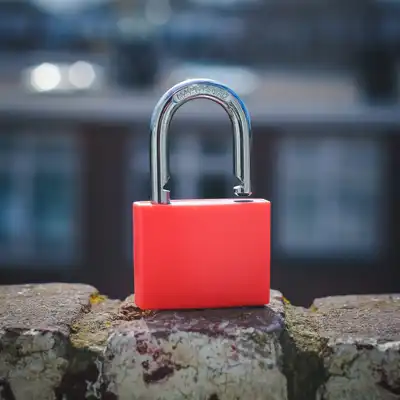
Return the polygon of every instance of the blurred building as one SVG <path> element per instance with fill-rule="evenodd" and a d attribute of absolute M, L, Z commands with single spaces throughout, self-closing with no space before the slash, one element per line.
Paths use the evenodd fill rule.
<path fill-rule="evenodd" d="M 400 214 L 397 207 L 400 203 L 400 104 L 399 99 L 400 3 L 393 1 L 348 2 L 282 1 L 197 0 L 153 1 L 38 1 L 0 2 L 0 175 L 0 283 L 55 280 L 88 282 L 113 296 L 124 297 L 133 290 L 132 263 L 131 202 L 149 198 L 148 127 L 153 106 L 167 88 L 188 77 L 209 77 L 223 81 L 241 94 L 251 113 L 254 131 L 253 154 L 253 179 L 256 195 L 273 201 L 272 283 L 294 301 L 306 303 L 316 296 L 350 292 L 400 291 Z M 228 118 L 218 106 L 199 100 L 182 108 L 173 121 L 171 132 L 171 191 L 174 198 L 231 197 L 233 184 L 231 131 Z"/>

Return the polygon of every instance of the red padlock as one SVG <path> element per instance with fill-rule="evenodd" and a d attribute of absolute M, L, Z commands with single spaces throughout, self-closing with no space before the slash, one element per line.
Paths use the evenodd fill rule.
<path fill-rule="evenodd" d="M 264 305 L 269 303 L 270 289 L 270 204 L 267 200 L 248 198 L 251 194 L 250 164 L 251 130 L 250 116 L 244 104 L 235 92 L 226 86 L 211 80 L 195 79 L 182 82 L 165 93 L 156 106 L 151 121 L 151 167 L 152 201 L 133 202 L 134 268 L 135 303 L 142 309 L 168 309 L 209 308 Z M 164 188 L 169 179 L 167 151 L 167 135 L 172 117 L 179 107 L 190 100 L 198 98 L 209 99 L 221 105 L 229 115 L 233 126 L 234 138 L 234 171 L 241 184 L 233 188 L 237 198 L 229 199 L 170 200 L 169 191 Z"/>

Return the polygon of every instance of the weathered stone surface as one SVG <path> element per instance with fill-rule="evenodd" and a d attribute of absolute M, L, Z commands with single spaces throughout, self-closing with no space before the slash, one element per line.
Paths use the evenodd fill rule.
<path fill-rule="evenodd" d="M 332 298 L 319 299 L 315 301 L 315 306 L 319 315 L 319 328 L 322 336 L 328 340 L 327 345 L 328 352 L 324 359 L 324 365 L 329 378 L 319 391 L 319 399 L 328 400 L 338 399 L 343 400 L 391 400 L 400 399 L 400 295 L 394 296 L 380 295 L 382 296 L 348 296 Z"/>
<path fill-rule="evenodd" d="M 89 312 L 81 314 L 79 318 L 75 320 L 71 327 L 71 333 L 69 339 L 69 365 L 63 377 L 62 381 L 56 390 L 57 400 L 101 399 L 105 398 L 112 400 L 114 397 L 104 397 L 104 386 L 99 376 L 102 370 L 103 356 L 106 346 L 108 338 L 112 331 L 121 321 L 119 314 L 120 301 L 107 299 L 102 296 L 97 295 L 91 297 L 90 301 L 91 307 Z"/>
<path fill-rule="evenodd" d="M 225 399 L 302 400 L 400 400 L 400 295 L 330 297 L 316 300 L 309 310 L 284 303 L 280 292 L 272 291 L 270 306 L 255 308 L 208 310 L 143 312 L 136 307 L 132 297 L 122 303 L 100 295 L 90 286 L 80 285 L 50 284 L 44 285 L 0 286 L 0 400 L 163 399 L 189 399 L 221 400 Z"/>
<path fill-rule="evenodd" d="M 400 399 L 400 295 L 345 296 L 317 299 L 309 310 L 286 306 L 286 316 L 288 329 L 284 343 L 286 372 L 289 382 L 289 398 L 298 400 L 316 398 L 320 400 L 389 400 Z"/>
<path fill-rule="evenodd" d="M 29 329 L 58 331 L 66 336 L 69 332 L 69 328 L 73 320 L 81 314 L 84 308 L 89 306 L 89 296 L 97 291 L 89 285 L 54 283 L 56 284 L 20 285 L 0 286 L 0 329 L 16 329 L 29 330 Z"/>
<path fill-rule="evenodd" d="M 116 395 L 118 399 L 205 399 L 245 399 L 286 400 L 286 379 L 281 370 L 282 354 L 279 337 L 283 329 L 283 317 L 282 296 L 273 290 L 271 304 L 265 307 L 236 309 L 157 312 L 140 319 L 124 323 L 115 329 L 108 342 L 103 367 L 102 383 L 107 386 L 107 393 Z"/>
<path fill-rule="evenodd" d="M 68 337 L 71 325 L 89 305 L 89 297 L 96 289 L 85 285 L 46 284 L 42 285 L 0 286 L 0 399 L 8 400 L 55 399 L 55 388 L 59 385 L 68 366 Z"/>
<path fill-rule="evenodd" d="M 171 312 L 144 312 L 138 309 L 131 298 L 122 303 L 99 296 L 91 286 L 52 284 L 0 287 L 0 351 L 0 400 L 53 399 L 60 400 L 101 399 L 180 399 L 187 394 L 194 399 L 230 399 L 245 398 L 286 400 L 286 380 L 281 371 L 282 354 L 279 339 L 283 326 L 283 308 L 281 294 L 272 291 L 272 302 L 268 307 L 219 310 L 206 310 Z"/>

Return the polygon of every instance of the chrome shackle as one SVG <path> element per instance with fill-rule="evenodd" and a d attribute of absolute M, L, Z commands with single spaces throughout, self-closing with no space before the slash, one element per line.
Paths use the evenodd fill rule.
<path fill-rule="evenodd" d="M 225 85 L 209 79 L 189 79 L 174 86 L 161 97 L 154 109 L 151 120 L 150 157 L 151 183 L 151 199 L 152 203 L 169 204 L 170 200 L 170 193 L 165 187 L 170 177 L 167 149 L 168 133 L 171 121 L 177 109 L 187 102 L 196 99 L 202 98 L 211 100 L 221 105 L 230 117 L 233 129 L 234 159 L 233 158 L 234 173 L 240 184 L 233 188 L 236 196 L 251 196 L 250 158 L 252 133 L 251 128 L 250 115 L 244 103 L 234 91 Z"/>

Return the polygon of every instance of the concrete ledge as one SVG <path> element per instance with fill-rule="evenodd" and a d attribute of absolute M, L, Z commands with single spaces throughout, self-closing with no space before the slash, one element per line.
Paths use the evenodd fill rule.
<path fill-rule="evenodd" d="M 265 307 L 218 310 L 202 310 L 167 312 L 143 312 L 136 307 L 132 297 L 122 302 L 99 295 L 94 288 L 84 285 L 49 284 L 45 285 L 0 286 L 0 400 L 159 399 L 196 399 L 213 400 L 238 399 L 293 400 L 400 399 L 400 296 L 352 296 L 317 299 L 309 310 L 287 304 L 279 292 L 271 291 L 271 304 Z"/>
<path fill-rule="evenodd" d="M 67 369 L 69 361 L 68 352 L 70 326 L 85 310 L 89 310 L 89 295 L 93 292 L 93 288 L 81 285 L 77 286 L 71 285 L 54 284 L 48 285 L 4 286 L 0 288 L 0 399 L 8 400 L 15 399 L 49 399 L 54 398 L 54 391 L 60 383 Z"/>
<path fill-rule="evenodd" d="M 111 335 L 105 353 L 106 357 L 103 372 L 108 389 L 122 399 L 132 398 L 132 382 L 136 399 L 185 399 L 189 398 L 208 399 L 266 399 L 275 400 L 286 399 L 286 379 L 281 370 L 282 360 L 282 351 L 279 341 L 279 336 L 283 328 L 282 303 L 278 300 L 281 296 L 277 292 L 273 292 L 274 299 L 269 307 L 250 309 L 185 311 L 155 313 L 144 318 L 120 325 Z"/>
<path fill-rule="evenodd" d="M 318 390 L 319 398 L 328 400 L 335 399 L 356 399 L 360 398 L 393 400 L 400 399 L 400 295 L 394 296 L 384 296 L 349 296 L 334 298 L 319 299 L 315 301 L 316 315 L 319 325 L 320 336 L 327 342 L 327 350 L 324 359 L 324 366 L 327 378 L 326 383 Z"/>
<path fill-rule="evenodd" d="M 331 297 L 315 300 L 311 308 L 307 310 L 289 305 L 285 306 L 287 327 L 284 334 L 283 349 L 285 356 L 285 374 L 288 379 L 288 388 L 289 398 L 299 400 L 308 399 L 331 400 L 391 400 L 400 399 L 400 295 L 368 295 L 364 296 L 351 296 Z"/>

